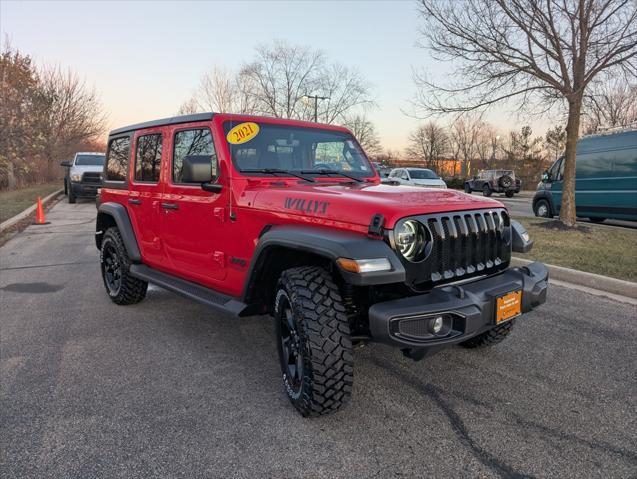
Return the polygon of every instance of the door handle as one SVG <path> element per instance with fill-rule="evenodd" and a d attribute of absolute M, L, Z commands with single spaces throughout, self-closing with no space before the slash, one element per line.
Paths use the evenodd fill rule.
<path fill-rule="evenodd" d="M 128 201 L 129 204 L 134 205 L 140 205 L 142 204 L 141 200 L 132 198 L 129 198 Z"/>
<path fill-rule="evenodd" d="M 178 204 L 176 203 L 172 203 L 162 202 L 161 204 L 162 208 L 169 210 L 178 210 L 179 208 Z"/>

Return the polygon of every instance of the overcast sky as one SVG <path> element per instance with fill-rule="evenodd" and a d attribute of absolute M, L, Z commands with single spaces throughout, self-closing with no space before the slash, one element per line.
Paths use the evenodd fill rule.
<path fill-rule="evenodd" d="M 39 63 L 58 64 L 71 67 L 97 89 L 109 117 L 109 126 L 114 127 L 173 115 L 196 87 L 201 75 L 213 65 L 235 67 L 252 58 L 255 45 L 278 39 L 322 49 L 329 59 L 357 69 L 371 83 L 378 107 L 368 114 L 380 133 L 384 147 L 401 150 L 405 145 L 408 134 L 419 122 L 405 115 L 415 90 L 412 75 L 413 68 L 420 68 L 439 76 L 450 72 L 450 66 L 434 62 L 423 49 L 417 47 L 419 21 L 416 1 L 315 1 L 147 2 L 49 1 L 44 2 L 0 0 L 0 24 L 3 40 L 7 35 L 14 47 L 34 56 Z M 500 110 L 488 116 L 498 128 L 506 130 L 517 122 Z M 531 123 L 536 134 L 543 134 L 547 124 L 537 121 Z"/>

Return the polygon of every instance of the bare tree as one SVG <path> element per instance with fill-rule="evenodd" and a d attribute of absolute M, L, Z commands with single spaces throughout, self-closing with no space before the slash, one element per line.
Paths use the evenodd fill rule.
<path fill-rule="evenodd" d="M 343 122 L 374 104 L 370 92 L 370 88 L 357 71 L 336 63 L 329 63 L 321 51 L 280 41 L 256 47 L 256 57 L 251 61 L 243 64 L 237 73 L 217 66 L 204 75 L 192 98 L 183 104 L 179 111 L 214 111 L 232 113 L 259 114 L 281 118 L 313 120 L 315 104 L 307 95 L 324 97 L 317 105 L 317 121 L 328 123 Z"/>
<path fill-rule="evenodd" d="M 439 163 L 449 151 L 449 143 L 448 136 L 444 128 L 431 121 L 419 127 L 409 135 L 409 145 L 406 151 L 407 156 L 413 160 L 422 162 L 426 168 L 434 169 L 436 172 L 439 168 Z"/>
<path fill-rule="evenodd" d="M 637 121 L 637 83 L 629 84 L 624 78 L 614 79 L 609 78 L 593 84 L 591 90 L 585 95 L 583 108 L 584 116 L 584 133 L 595 133 L 602 127 L 615 127 L 628 125 Z"/>
<path fill-rule="evenodd" d="M 367 119 L 364 115 L 356 115 L 344 119 L 343 124 L 346 127 L 350 129 L 365 151 L 369 155 L 375 155 L 381 152 L 380 140 L 373 123 Z"/>
<path fill-rule="evenodd" d="M 453 150 L 462 162 L 461 167 L 461 175 L 466 178 L 471 172 L 471 160 L 475 158 L 477 151 L 477 144 L 481 131 L 484 127 L 482 120 L 477 115 L 467 115 L 457 118 L 451 126 L 450 131 L 450 137 Z"/>
<path fill-rule="evenodd" d="M 556 125 L 555 127 L 551 128 L 546 132 L 544 142 L 544 147 L 547 151 L 549 157 L 551 161 L 555 161 L 563 151 L 565 147 L 566 139 L 566 132 L 561 125 Z"/>
<path fill-rule="evenodd" d="M 560 218 L 565 225 L 574 226 L 576 221 L 575 204 L 575 152 L 579 131 L 581 109 L 586 88 L 600 73 L 613 71 L 615 75 L 637 76 L 637 5 L 634 0 L 420 0 L 422 17 L 425 25 L 421 32 L 435 59 L 455 62 L 456 70 L 450 77 L 458 80 L 449 85 L 440 85 L 421 76 L 416 78 L 420 91 L 415 101 L 416 107 L 429 114 L 472 111 L 516 98 L 521 109 L 540 104 L 547 108 L 565 103 L 568 110 L 566 152 L 562 204 Z"/>

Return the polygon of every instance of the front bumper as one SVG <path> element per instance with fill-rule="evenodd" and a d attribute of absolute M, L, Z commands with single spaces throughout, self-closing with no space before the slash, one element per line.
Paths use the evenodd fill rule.
<path fill-rule="evenodd" d="M 78 183 L 72 182 L 70 183 L 73 194 L 78 197 L 95 197 L 101 185 L 96 183 Z"/>
<path fill-rule="evenodd" d="M 369 323 L 372 340 L 404 349 L 419 350 L 425 349 L 436 350 L 446 346 L 462 342 L 495 326 L 495 306 L 496 298 L 511 291 L 522 290 L 521 310 L 523 314 L 546 302 L 548 282 L 548 271 L 545 265 L 535 261 L 527 266 L 508 269 L 496 275 L 459 285 L 450 285 L 438 287 L 426 294 L 374 304 L 369 310 Z M 450 324 L 449 331 L 443 336 L 428 333 L 427 327 L 432 316 L 445 315 Z"/>

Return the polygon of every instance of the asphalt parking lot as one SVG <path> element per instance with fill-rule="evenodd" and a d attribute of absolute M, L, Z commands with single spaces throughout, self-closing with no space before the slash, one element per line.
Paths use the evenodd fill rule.
<path fill-rule="evenodd" d="M 239 319 L 221 315 L 158 288 L 151 289 L 146 300 L 135 306 L 117 307 L 106 297 L 99 273 L 98 254 L 93 241 L 95 206 L 91 201 L 70 205 L 63 201 L 48 214 L 49 226 L 32 226 L 0 248 L 1 478 L 205 477 L 342 478 L 401 477 L 637 477 L 637 347 L 637 309 L 633 306 L 553 285 L 547 305 L 519 320 L 510 338 L 490 350 L 476 351 L 454 348 L 417 363 L 402 357 L 400 352 L 380 345 L 366 346 L 355 353 L 355 385 L 352 403 L 336 415 L 315 419 L 298 417 L 283 392 L 274 344 L 273 324 L 267 316 Z"/>

